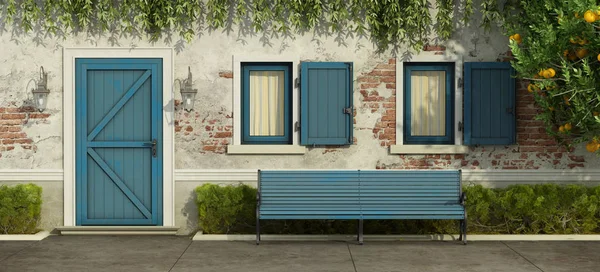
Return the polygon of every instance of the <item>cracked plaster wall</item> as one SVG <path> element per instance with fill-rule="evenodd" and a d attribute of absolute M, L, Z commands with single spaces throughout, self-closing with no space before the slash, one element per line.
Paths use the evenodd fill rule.
<path fill-rule="evenodd" d="M 39 67 L 43 66 L 49 74 L 48 86 L 51 92 L 45 119 L 24 122 L 21 129 L 36 148 L 26 149 L 18 145 L 12 150 L 0 150 L 0 169 L 62 169 L 62 141 L 62 49 L 70 47 L 170 47 L 175 48 L 174 73 L 176 79 L 184 79 L 190 66 L 194 79 L 194 88 L 199 89 L 194 112 L 186 113 L 178 106 L 176 112 L 175 169 L 253 169 L 260 168 L 291 169 L 420 168 L 424 167 L 496 169 L 495 160 L 515 161 L 522 160 L 523 152 L 513 147 L 476 147 L 467 155 L 436 155 L 414 156 L 389 155 L 387 146 L 396 140 L 388 135 L 393 132 L 393 128 L 381 126 L 390 108 L 387 104 L 392 103 L 396 90 L 384 84 L 362 88 L 360 81 L 382 64 L 390 64 L 390 59 L 397 56 L 393 52 L 377 53 L 369 40 L 363 38 L 327 36 L 308 34 L 291 38 L 268 37 L 254 34 L 240 35 L 235 31 L 227 35 L 220 32 L 204 32 L 201 37 L 188 44 L 182 41 L 159 41 L 155 43 L 128 37 L 75 35 L 66 39 L 23 34 L 14 36 L 10 31 L 0 31 L 0 108 L 18 108 L 31 106 L 31 89 L 36 85 L 32 80 L 39 78 Z M 226 145 L 231 142 L 231 131 L 234 122 L 232 80 L 230 76 L 233 55 L 277 55 L 298 56 L 301 60 L 322 61 L 352 61 L 354 65 L 354 103 L 356 108 L 354 136 L 357 144 L 347 147 L 324 147 L 312 148 L 304 155 L 228 155 L 224 153 Z M 507 38 L 494 31 L 486 33 L 478 27 L 479 21 L 473 20 L 470 27 L 456 31 L 453 39 L 444 44 L 447 50 L 463 56 L 465 61 L 495 61 L 507 51 Z M 176 183 L 175 213 L 177 225 L 183 227 L 181 234 L 194 230 L 197 213 L 191 192 L 200 182 Z M 572 156 L 576 159 L 561 155 L 559 164 L 553 164 L 544 156 L 559 156 L 545 149 L 526 158 L 540 168 L 568 169 L 571 162 L 579 160 L 577 168 L 596 169 L 599 160 L 579 147 Z M 44 216 L 42 226 L 46 229 L 62 225 L 62 184 L 51 182 L 37 182 L 44 187 Z M 411 58 L 401 49 L 397 55 L 400 59 Z M 370 101 L 367 97 L 381 97 L 382 101 Z M 179 101 L 180 95 L 176 87 L 175 98 Z M 521 129 L 527 129 L 528 124 L 522 124 Z"/>

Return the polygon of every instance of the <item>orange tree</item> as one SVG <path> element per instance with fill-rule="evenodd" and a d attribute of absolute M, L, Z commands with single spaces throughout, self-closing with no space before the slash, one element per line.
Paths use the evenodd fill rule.
<path fill-rule="evenodd" d="M 569 146 L 585 141 L 588 152 L 598 152 L 600 143 L 600 5 L 594 0 L 581 0 L 567 1 L 561 0 L 527 1 L 508 0 L 510 6 L 497 14 L 502 13 L 501 19 L 510 41 L 510 47 L 514 56 L 512 63 L 520 78 L 528 79 L 530 83 L 527 89 L 534 95 L 536 103 L 542 111 L 535 117 L 545 123 L 547 133 L 556 138 L 559 143 Z"/>

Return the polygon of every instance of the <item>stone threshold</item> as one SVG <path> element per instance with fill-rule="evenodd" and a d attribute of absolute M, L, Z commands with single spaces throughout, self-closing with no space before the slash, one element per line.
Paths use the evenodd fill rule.
<path fill-rule="evenodd" d="M 177 235 L 178 227 L 166 226 L 72 226 L 68 227 L 57 227 L 56 229 L 60 235 L 170 235 L 174 236 Z"/>

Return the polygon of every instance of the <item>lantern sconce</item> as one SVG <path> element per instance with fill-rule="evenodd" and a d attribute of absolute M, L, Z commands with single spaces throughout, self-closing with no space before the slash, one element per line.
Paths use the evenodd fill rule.
<path fill-rule="evenodd" d="M 192 82 L 192 76 L 191 69 L 192 68 L 188 67 L 188 78 L 184 80 L 184 84 L 180 88 L 180 90 L 182 97 L 184 109 L 189 112 L 189 111 L 193 110 L 195 97 L 198 91 L 197 89 L 193 89 Z"/>
<path fill-rule="evenodd" d="M 45 110 L 47 103 L 47 98 L 50 91 L 49 91 L 47 87 L 48 73 L 45 72 L 43 66 L 41 66 L 40 71 L 40 78 L 38 82 L 37 83 L 37 87 L 36 89 L 32 89 L 33 98 L 35 103 L 36 108 L 41 112 Z"/>

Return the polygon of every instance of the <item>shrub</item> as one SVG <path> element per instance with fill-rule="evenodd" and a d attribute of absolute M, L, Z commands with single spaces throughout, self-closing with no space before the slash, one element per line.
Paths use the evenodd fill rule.
<path fill-rule="evenodd" d="M 42 188 L 33 184 L 22 184 L 10 187 L 5 185 L 0 186 L 0 234 L 28 234 L 35 233 L 41 216 L 41 201 Z"/>
<path fill-rule="evenodd" d="M 598 208 L 600 201 L 600 187 L 587 187 L 579 185 L 568 185 L 545 184 L 541 185 L 515 185 L 500 189 L 485 188 L 480 185 L 463 187 L 467 197 L 468 233 L 527 234 L 568 234 L 599 233 L 600 216 Z M 212 184 L 206 184 L 196 189 L 200 226 L 204 233 L 218 234 L 223 233 L 255 233 L 256 189 L 242 184 L 235 186 L 220 186 Z M 275 234 L 355 234 L 357 229 L 357 220 L 263 220 L 261 224 L 261 232 Z M 459 233 L 458 222 L 454 220 L 365 220 L 364 232 L 368 234 L 432 234 Z"/>

